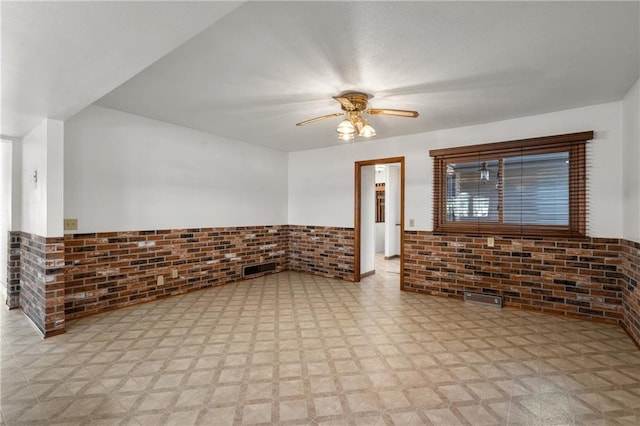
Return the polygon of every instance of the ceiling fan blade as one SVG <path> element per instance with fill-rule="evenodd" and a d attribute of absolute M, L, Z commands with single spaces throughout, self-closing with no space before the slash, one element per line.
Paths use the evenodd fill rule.
<path fill-rule="evenodd" d="M 356 106 L 348 99 L 344 97 L 338 96 L 334 96 L 333 99 L 340 103 L 346 110 L 351 111 L 356 109 Z"/>
<path fill-rule="evenodd" d="M 389 109 L 370 109 L 365 111 L 369 114 L 374 115 L 387 115 L 405 117 L 413 118 L 418 117 L 419 113 L 416 111 L 405 110 Z"/>
<path fill-rule="evenodd" d="M 301 122 L 297 123 L 296 126 L 300 126 L 313 123 L 319 121 L 326 119 L 336 117 L 345 114 L 342 112 L 339 113 L 335 113 L 322 116 L 314 118 Z"/>

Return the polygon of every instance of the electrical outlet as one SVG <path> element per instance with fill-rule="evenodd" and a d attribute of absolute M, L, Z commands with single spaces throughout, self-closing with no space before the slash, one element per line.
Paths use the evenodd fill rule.
<path fill-rule="evenodd" d="M 494 237 L 488 237 L 487 240 L 487 246 L 490 247 L 494 247 L 495 243 Z"/>
<path fill-rule="evenodd" d="M 409 219 L 409 227 L 414 227 L 415 225 L 415 220 L 413 219 Z"/>
<path fill-rule="evenodd" d="M 157 285 L 163 285 L 164 283 L 164 277 L 161 275 L 160 274 L 157 278 Z"/>
<path fill-rule="evenodd" d="M 64 219 L 64 230 L 77 230 L 78 228 L 78 220 L 74 218 L 66 218 L 68 219 Z"/>
<path fill-rule="evenodd" d="M 178 271 L 177 269 L 173 269 L 171 273 L 172 278 L 178 278 Z"/>

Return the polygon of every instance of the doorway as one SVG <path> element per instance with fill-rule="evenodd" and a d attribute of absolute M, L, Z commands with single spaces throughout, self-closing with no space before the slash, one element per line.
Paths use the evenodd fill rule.
<path fill-rule="evenodd" d="M 354 221 L 355 225 L 354 252 L 354 281 L 357 282 L 369 272 L 373 273 L 375 262 L 375 223 L 376 211 L 375 166 L 385 166 L 387 179 L 384 184 L 390 186 L 385 189 L 392 191 L 394 187 L 399 196 L 393 204 L 398 204 L 397 211 L 394 205 L 385 205 L 385 211 L 388 217 L 384 219 L 389 222 L 385 229 L 385 258 L 394 258 L 398 253 L 400 265 L 400 290 L 404 289 L 404 205 L 404 184 L 405 174 L 404 157 L 392 157 L 372 160 L 360 161 L 355 163 L 355 208 Z"/>

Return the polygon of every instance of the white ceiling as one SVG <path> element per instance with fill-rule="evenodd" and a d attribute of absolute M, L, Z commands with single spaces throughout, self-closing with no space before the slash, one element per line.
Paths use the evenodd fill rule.
<path fill-rule="evenodd" d="M 218 3 L 100 3 L 102 10 L 83 3 L 65 3 L 52 18 L 43 3 L 31 4 L 26 22 L 3 17 L 8 9 L 3 3 L 2 51 L 3 133 L 18 135 L 29 130 L 21 116 L 65 118 L 103 95 L 96 104 L 252 143 L 288 151 L 335 145 L 336 118 L 298 128 L 294 123 L 341 110 L 331 97 L 344 90 L 354 89 L 373 94 L 372 108 L 418 109 L 420 118 L 370 117 L 379 139 L 558 110 L 621 99 L 640 75 L 640 2 L 250 2 L 234 7 Z M 57 50 L 44 58 L 32 58 L 53 38 Z M 7 36 L 11 50 L 4 51 Z M 5 90 L 12 94 L 5 103 Z M 128 81 L 109 92 L 128 77 Z"/>
<path fill-rule="evenodd" d="M 84 2 L 22 2 L 0 1 L 1 27 L 1 100 L 0 135 L 22 137 L 47 117 L 66 120 L 205 28 L 241 4 L 237 2 Z"/>

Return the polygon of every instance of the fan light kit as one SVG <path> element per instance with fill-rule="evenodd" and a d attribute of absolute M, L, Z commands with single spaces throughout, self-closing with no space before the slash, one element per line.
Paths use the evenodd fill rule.
<path fill-rule="evenodd" d="M 370 138 L 376 136 L 376 131 L 363 116 L 363 114 L 376 115 L 386 115 L 415 118 L 420 114 L 416 111 L 389 109 L 367 109 L 367 103 L 371 96 L 360 92 L 346 92 L 332 98 L 340 103 L 344 112 L 330 114 L 301 122 L 296 124 L 298 126 L 309 124 L 326 119 L 341 116 L 345 117 L 339 124 L 336 129 L 338 135 L 338 139 L 344 141 L 354 141 L 356 134 L 360 137 Z"/>

